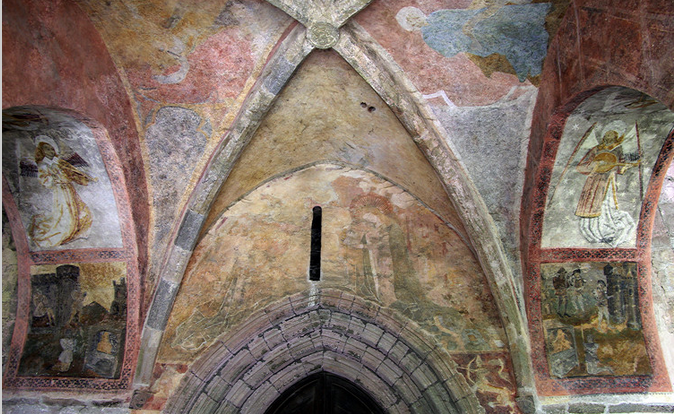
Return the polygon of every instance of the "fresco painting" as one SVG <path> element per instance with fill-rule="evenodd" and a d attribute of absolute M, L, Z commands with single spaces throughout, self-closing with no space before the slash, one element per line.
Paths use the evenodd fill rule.
<path fill-rule="evenodd" d="M 622 175 L 629 169 L 640 165 L 639 154 L 623 154 L 621 145 L 626 137 L 609 128 L 604 134 L 600 143 L 589 150 L 576 166 L 576 172 L 588 176 L 581 191 L 575 214 L 580 218 L 580 231 L 584 238 L 592 243 L 603 243 L 615 246 L 624 243 L 635 226 L 634 220 L 628 213 L 619 209 L 617 193 L 618 184 L 616 175 Z M 643 198 L 643 189 L 640 185 L 640 198 Z M 583 137 L 588 136 L 593 128 L 590 128 Z M 640 141 L 636 146 L 640 149 Z M 637 141 L 640 136 L 636 135 Z"/>
<path fill-rule="evenodd" d="M 488 309 L 468 309 L 458 295 L 463 293 L 468 297 L 479 295 L 489 295 L 482 289 L 471 292 L 460 283 L 454 284 L 449 280 L 462 265 L 457 263 L 455 268 L 442 260 L 453 247 L 439 241 L 437 227 L 441 225 L 422 207 L 411 202 L 402 214 L 387 197 L 374 193 L 368 193 L 353 197 L 348 208 L 350 223 L 340 234 L 340 256 L 346 259 L 343 266 L 350 277 L 348 281 L 360 296 L 389 306 L 421 324 L 427 330 L 438 336 L 445 347 L 450 350 L 493 350 L 492 334 L 484 331 L 472 316 L 490 314 Z M 431 279 L 440 275 L 444 280 L 440 283 Z M 478 275 L 481 270 L 472 268 Z M 413 242 L 415 249 L 409 249 Z"/>
<path fill-rule="evenodd" d="M 559 146 L 548 195 L 541 247 L 590 247 L 597 248 L 634 247 L 641 206 L 653 167 L 663 143 L 669 132 L 674 126 L 674 114 L 663 105 L 638 92 L 621 88 L 608 88 L 587 99 L 569 117 Z"/>
<path fill-rule="evenodd" d="M 551 9 L 551 3 L 494 5 L 478 9 L 443 9 L 434 11 L 427 16 L 417 7 L 403 7 L 396 16 L 397 21 L 407 31 L 420 31 L 425 43 L 437 52 L 446 57 L 452 57 L 460 53 L 466 53 L 486 58 L 500 58 L 499 70 L 507 72 L 514 71 L 520 81 L 540 75 L 548 44 L 548 33 L 545 27 L 545 17 Z"/>
<path fill-rule="evenodd" d="M 469 386 L 476 394 L 481 405 L 485 408 L 486 412 L 502 414 L 520 412 L 516 405 L 515 399 L 516 395 L 516 383 L 512 371 L 509 354 L 505 353 L 490 353 L 452 355 L 453 359 L 457 365 L 457 369 L 465 378 Z"/>
<path fill-rule="evenodd" d="M 224 211 L 195 249 L 165 333 L 166 341 L 160 353 L 160 363 L 172 363 L 194 357 L 230 328 L 246 319 L 252 312 L 286 296 L 308 289 L 312 210 L 317 204 L 322 207 L 321 277 L 316 287 L 338 288 L 391 308 L 419 324 L 430 333 L 448 350 L 454 352 L 481 352 L 498 351 L 504 347 L 505 337 L 485 277 L 464 240 L 448 225 L 404 189 L 369 172 L 331 164 L 310 167 L 272 180 L 254 190 Z"/>
<path fill-rule="evenodd" d="M 82 123 L 69 115 L 48 108 L 28 107 L 17 107 L 3 111 L 3 175 L 7 180 L 27 233 L 31 250 L 67 249 L 90 247 L 122 247 L 122 239 L 116 204 L 109 179 L 92 131 Z"/>
<path fill-rule="evenodd" d="M 25 159 L 20 162 L 21 176 L 37 177 L 43 186 L 52 192 L 53 198 L 53 204 L 49 212 L 38 213 L 33 215 L 28 230 L 28 234 L 32 241 L 40 247 L 55 247 L 82 238 L 87 238 L 92 222 L 92 215 L 88 206 L 83 202 L 75 188 L 75 184 L 85 186 L 98 179 L 90 176 L 78 167 L 89 165 L 77 153 L 73 153 L 68 160 L 59 158 L 59 147 L 53 139 L 45 135 L 36 136 L 35 164 Z"/>
<path fill-rule="evenodd" d="M 637 264 L 633 262 L 593 262 L 589 263 L 550 263 L 541 265 L 542 285 L 542 311 L 547 359 L 551 377 L 560 378 L 595 376 L 651 375 L 652 371 L 644 340 L 639 302 L 637 274 Z"/>
<path fill-rule="evenodd" d="M 126 274 L 126 263 L 122 262 L 31 266 L 31 297 L 29 327 L 17 375 L 27 377 L 52 376 L 91 378 L 119 378 L 126 336 L 127 295 Z"/>
<path fill-rule="evenodd" d="M 11 231 L 8 219 L 4 207 L 2 210 L 2 365 L 4 373 L 7 358 L 12 340 L 14 325 L 16 320 L 17 304 L 18 276 L 18 260 L 16 246 Z"/>

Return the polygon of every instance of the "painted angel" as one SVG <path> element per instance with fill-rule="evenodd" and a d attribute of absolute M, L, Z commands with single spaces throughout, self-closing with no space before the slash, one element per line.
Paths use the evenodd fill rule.
<path fill-rule="evenodd" d="M 622 175 L 627 169 L 638 166 L 640 162 L 631 160 L 623 154 L 621 146 L 625 137 L 614 130 L 609 130 L 604 135 L 600 144 L 590 149 L 576 167 L 578 172 L 587 176 L 576 210 L 575 215 L 581 218 L 581 232 L 586 239 L 594 243 L 602 242 L 615 246 L 623 243 L 628 237 L 635 225 L 634 221 L 628 212 L 619 210 L 618 206 L 616 174 Z"/>
<path fill-rule="evenodd" d="M 58 146 L 51 138 L 41 135 L 36 138 L 35 163 L 25 160 L 20 162 L 21 175 L 36 177 L 44 187 L 52 191 L 53 197 L 53 203 L 51 211 L 45 214 L 36 214 L 32 218 L 28 233 L 37 246 L 44 248 L 56 247 L 81 238 L 87 238 L 92 222 L 92 212 L 79 196 L 74 184 L 85 186 L 98 180 L 85 173 L 79 167 L 89 165 L 75 152 L 66 159 L 62 159 L 57 152 Z"/>

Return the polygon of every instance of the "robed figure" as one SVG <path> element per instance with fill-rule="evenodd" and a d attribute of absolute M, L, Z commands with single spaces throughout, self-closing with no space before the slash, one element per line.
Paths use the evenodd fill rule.
<path fill-rule="evenodd" d="M 619 136 L 615 130 L 609 130 L 604 135 L 600 144 L 589 150 L 576 167 L 576 171 L 587 176 L 576 210 L 575 215 L 581 218 L 580 228 L 583 235 L 587 240 L 593 243 L 605 243 L 615 246 L 625 242 L 635 224 L 628 212 L 620 211 L 618 204 L 616 174 L 623 174 L 626 170 L 639 164 L 639 162 L 628 162 L 624 157 L 621 145 L 625 136 Z"/>
<path fill-rule="evenodd" d="M 57 152 L 57 147 L 54 141 L 45 136 L 39 136 L 35 154 L 35 160 L 38 179 L 43 186 L 51 191 L 53 195 L 53 201 L 51 211 L 45 214 L 37 214 L 33 216 L 28 233 L 37 246 L 44 248 L 56 247 L 80 238 L 86 238 L 92 224 L 92 214 L 89 208 L 82 200 L 76 191 L 75 184 L 85 186 L 96 179 L 91 177 L 76 166 L 77 162 L 72 163 L 62 159 Z M 87 165 L 80 157 L 74 154 L 82 163 Z"/>

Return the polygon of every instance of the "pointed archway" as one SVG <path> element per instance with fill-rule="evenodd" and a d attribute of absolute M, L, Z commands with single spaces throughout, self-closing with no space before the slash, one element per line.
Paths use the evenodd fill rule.
<path fill-rule="evenodd" d="M 213 413 L 217 412 L 262 413 L 295 384 L 312 375 L 327 372 L 356 384 L 388 413 L 422 412 L 427 413 L 484 413 L 479 401 L 444 349 L 427 336 L 414 324 L 400 320 L 396 313 L 353 295 L 334 289 L 325 289 L 308 294 L 297 294 L 275 303 L 252 315 L 235 330 L 222 336 L 190 367 L 164 408 L 165 413 Z"/>
<path fill-rule="evenodd" d="M 511 270 L 508 266 L 495 226 L 482 199 L 461 164 L 448 145 L 448 136 L 425 103 L 421 95 L 387 54 L 371 37 L 353 22 L 348 22 L 339 31 L 339 39 L 333 47 L 373 88 L 396 114 L 419 148 L 444 183 L 444 187 L 467 230 L 467 235 L 488 281 L 504 325 L 516 375 L 519 397 L 533 397 L 528 338 L 523 315 L 518 305 Z M 314 48 L 305 28 L 297 24 L 275 51 L 256 86 L 247 99 L 241 112 L 230 132 L 214 155 L 184 212 L 180 226 L 175 230 L 172 242 L 166 254 L 164 270 L 157 286 L 144 328 L 143 344 L 135 383 L 140 386 L 149 384 L 155 359 L 168 318 L 185 270 L 216 196 L 231 172 L 240 155 L 249 142 L 273 103 L 298 66 Z"/>

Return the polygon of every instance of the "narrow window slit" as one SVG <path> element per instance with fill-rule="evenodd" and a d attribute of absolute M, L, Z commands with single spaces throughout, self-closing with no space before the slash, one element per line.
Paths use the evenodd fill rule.
<path fill-rule="evenodd" d="M 320 280 L 320 270 L 321 248 L 322 218 L 322 210 L 320 206 L 315 206 L 313 209 L 313 217 L 311 231 L 311 246 L 310 255 L 309 280 L 316 281 Z"/>

